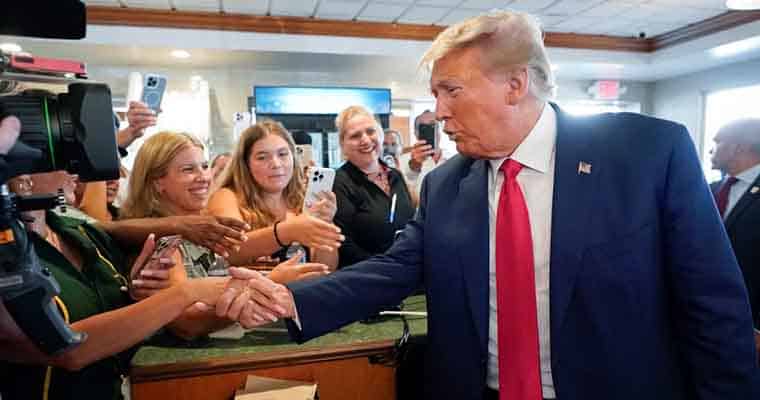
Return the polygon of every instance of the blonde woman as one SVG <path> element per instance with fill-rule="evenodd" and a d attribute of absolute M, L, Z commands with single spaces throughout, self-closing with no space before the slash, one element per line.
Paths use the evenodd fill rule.
<path fill-rule="evenodd" d="M 59 399 L 119 399 L 120 376 L 128 374 L 129 361 L 137 347 L 143 340 L 180 315 L 183 311 L 198 301 L 214 306 L 232 280 L 225 278 L 210 278 L 188 281 L 154 293 L 150 297 L 136 302 L 129 290 L 129 277 L 144 269 L 164 268 L 156 264 L 164 263 L 149 257 L 155 245 L 152 234 L 146 241 L 142 251 L 133 265 L 128 263 L 116 241 L 96 226 L 77 219 L 61 216 L 49 211 L 38 210 L 29 212 L 34 218 L 27 226 L 30 244 L 34 247 L 41 265 L 52 273 L 61 288 L 54 301 L 65 321 L 70 324 L 73 330 L 88 335 L 82 344 L 59 355 L 51 356 L 43 354 L 26 339 L 7 330 L 7 321 L 1 321 L 4 327 L 0 342 L 0 353 L 11 356 L 12 362 L 0 361 L 0 368 L 4 373 L 0 383 L 0 391 L 4 400 L 40 398 Z M 16 177 L 8 185 L 21 195 L 49 193 L 57 191 L 66 173 L 61 171 Z"/>
<path fill-rule="evenodd" d="M 190 134 L 171 132 L 160 132 L 148 139 L 141 147 L 137 155 L 130 179 L 128 196 L 121 211 L 122 218 L 136 218 L 199 215 L 204 213 L 208 201 L 211 182 L 211 171 L 204 154 L 204 145 Z M 218 265 L 217 257 L 212 251 L 184 239 L 172 257 L 177 265 L 184 265 L 184 268 L 176 268 L 172 271 L 170 279 L 173 285 L 182 283 L 189 278 L 203 278 L 208 276 L 208 271 Z M 169 326 L 177 336 L 189 338 L 204 334 L 232 323 L 229 319 L 216 317 L 211 310 L 189 309 Z M 318 264 L 308 264 L 301 266 L 295 266 L 295 261 L 279 264 L 272 272 L 269 278 L 280 283 L 325 274 L 328 267 Z"/>
<path fill-rule="evenodd" d="M 381 160 L 384 139 L 382 128 L 371 112 L 360 106 L 352 106 L 343 110 L 336 118 L 341 150 L 347 162 L 337 170 L 334 188 L 337 199 L 338 210 L 335 221 L 345 234 L 346 240 L 340 250 L 340 267 L 351 265 L 377 254 L 383 253 L 392 245 L 396 231 L 402 229 L 413 216 L 415 210 L 411 194 L 401 173 Z"/>
<path fill-rule="evenodd" d="M 327 192 L 312 208 L 308 214 L 300 213 L 305 193 L 301 167 L 295 156 L 295 145 L 290 134 L 280 123 L 270 120 L 264 120 L 250 127 L 243 132 L 229 164 L 222 177 L 219 188 L 210 199 L 208 209 L 212 215 L 231 217 L 247 222 L 253 229 L 248 235 L 248 239 L 236 253 L 231 254 L 230 260 L 234 265 L 246 264 L 263 257 L 281 258 L 290 244 L 297 242 L 310 248 L 307 255 L 313 261 L 324 263 L 333 269 L 337 266 L 337 249 L 343 239 L 339 229 L 332 222 L 336 210 L 335 195 Z"/>

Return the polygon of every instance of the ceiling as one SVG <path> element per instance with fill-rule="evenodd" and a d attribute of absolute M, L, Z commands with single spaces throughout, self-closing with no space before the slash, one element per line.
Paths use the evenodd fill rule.
<path fill-rule="evenodd" d="M 0 42 L 16 42 L 33 54 L 82 60 L 93 66 L 228 69 L 275 71 L 281 77 L 328 83 L 343 83 L 336 75 L 352 75 L 351 82 L 358 80 L 362 74 L 371 75 L 374 82 L 398 82 L 412 96 L 419 92 L 422 80 L 416 72 L 417 62 L 429 45 L 429 41 L 317 35 L 310 35 L 151 26 L 89 25 L 86 39 L 74 42 L 0 36 Z M 548 30 L 588 34 L 633 35 L 644 32 L 649 36 L 685 26 L 725 12 L 722 0 L 525 0 L 503 1 L 481 0 L 141 0 L 86 0 L 87 5 L 133 8 L 151 7 L 160 10 L 242 13 L 299 16 L 384 21 L 444 24 L 500 6 L 518 8 L 538 15 Z M 615 79 L 651 82 L 719 66 L 760 57 L 760 21 L 747 23 L 651 52 L 637 52 L 548 47 L 549 55 L 559 79 Z M 172 59 L 169 52 L 179 48 L 190 51 L 192 58 L 185 60 Z M 718 54 L 715 50 L 735 46 L 739 51 Z"/>
<path fill-rule="evenodd" d="M 642 33 L 648 38 L 690 25 L 721 14 L 727 11 L 724 0 L 400 0 L 85 0 L 88 5 L 165 10 L 215 12 L 236 14 L 307 17 L 330 20 L 350 20 L 412 24 L 423 24 L 445 26 L 495 8 L 506 8 L 538 15 L 547 31 L 586 34 L 596 34 L 627 37 L 638 37 Z"/>

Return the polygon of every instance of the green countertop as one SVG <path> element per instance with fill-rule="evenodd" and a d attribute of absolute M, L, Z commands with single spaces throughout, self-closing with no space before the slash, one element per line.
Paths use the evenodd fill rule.
<path fill-rule="evenodd" d="M 368 323 L 355 323 L 300 345 L 291 342 L 282 322 L 247 333 L 242 339 L 237 340 L 205 338 L 193 341 L 184 341 L 165 334 L 157 335 L 140 348 L 132 361 L 133 367 L 143 367 L 181 362 L 198 362 L 216 358 L 235 357 L 259 353 L 293 351 L 328 348 L 331 346 L 366 343 L 399 339 L 403 333 L 403 324 L 400 317 L 387 316 L 382 322 Z M 406 316 L 411 335 L 425 335 L 427 330 L 426 318 L 418 316 Z M 425 311 L 425 296 L 412 296 L 404 302 L 403 311 Z"/>

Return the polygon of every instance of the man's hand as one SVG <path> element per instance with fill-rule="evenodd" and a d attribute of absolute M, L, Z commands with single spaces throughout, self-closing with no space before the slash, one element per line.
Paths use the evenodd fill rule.
<path fill-rule="evenodd" d="M 177 228 L 176 231 L 186 239 L 198 245 L 208 248 L 225 257 L 229 257 L 230 252 L 238 251 L 240 246 L 247 238 L 245 233 L 251 229 L 247 224 L 234 218 L 215 216 L 177 216 L 170 217 Z"/>
<path fill-rule="evenodd" d="M 157 292 L 170 286 L 169 277 L 170 273 L 169 271 L 174 265 L 174 261 L 169 258 L 165 258 L 161 259 L 152 257 L 155 247 L 155 237 L 152 233 L 146 240 L 141 252 L 133 265 L 130 275 L 130 296 L 137 301 L 144 299 L 151 296 Z"/>
<path fill-rule="evenodd" d="M 232 279 L 225 292 L 216 303 L 216 311 L 218 316 L 224 316 L 236 320 L 245 328 L 249 328 L 275 321 L 279 318 L 289 318 L 293 316 L 295 307 L 288 289 L 282 285 L 274 283 L 257 272 L 243 268 L 231 267 L 229 271 Z"/>
<path fill-rule="evenodd" d="M 21 127 L 20 121 L 15 117 L 10 116 L 3 118 L 0 122 L 0 154 L 7 154 L 9 150 L 13 147 L 20 133 Z"/>
<path fill-rule="evenodd" d="M 146 128 L 157 125 L 157 118 L 155 112 L 142 102 L 130 101 L 127 113 L 127 118 L 129 125 L 127 128 L 120 130 L 117 134 L 117 141 L 120 147 L 125 148 L 129 146 L 136 139 L 143 136 Z"/>
<path fill-rule="evenodd" d="M 424 161 L 435 154 L 435 151 L 432 146 L 428 144 L 425 140 L 418 140 L 414 145 L 411 151 L 410 159 L 409 164 L 410 169 L 417 172 L 421 172 L 421 167 Z"/>

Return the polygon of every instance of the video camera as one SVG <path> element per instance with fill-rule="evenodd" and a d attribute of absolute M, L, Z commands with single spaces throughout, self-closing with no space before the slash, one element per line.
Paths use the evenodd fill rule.
<path fill-rule="evenodd" d="M 22 211 L 52 208 L 63 203 L 62 196 L 54 194 L 19 196 L 9 192 L 5 180 L 16 175 L 64 170 L 77 175 L 81 181 L 109 180 L 119 178 L 119 166 L 110 89 L 105 84 L 85 83 L 86 71 L 83 63 L 35 57 L 27 54 L 9 54 L 0 52 L 0 119 L 12 115 L 21 120 L 21 132 L 17 142 L 6 155 L 0 155 L 0 253 L 0 298 L 20 328 L 41 350 L 49 354 L 57 354 L 76 346 L 85 339 L 85 335 L 72 331 L 62 318 L 52 300 L 61 290 L 48 269 L 42 267 L 20 219 Z M 66 93 L 54 94 L 42 91 L 18 92 L 19 83 L 38 82 L 69 85 Z"/>

